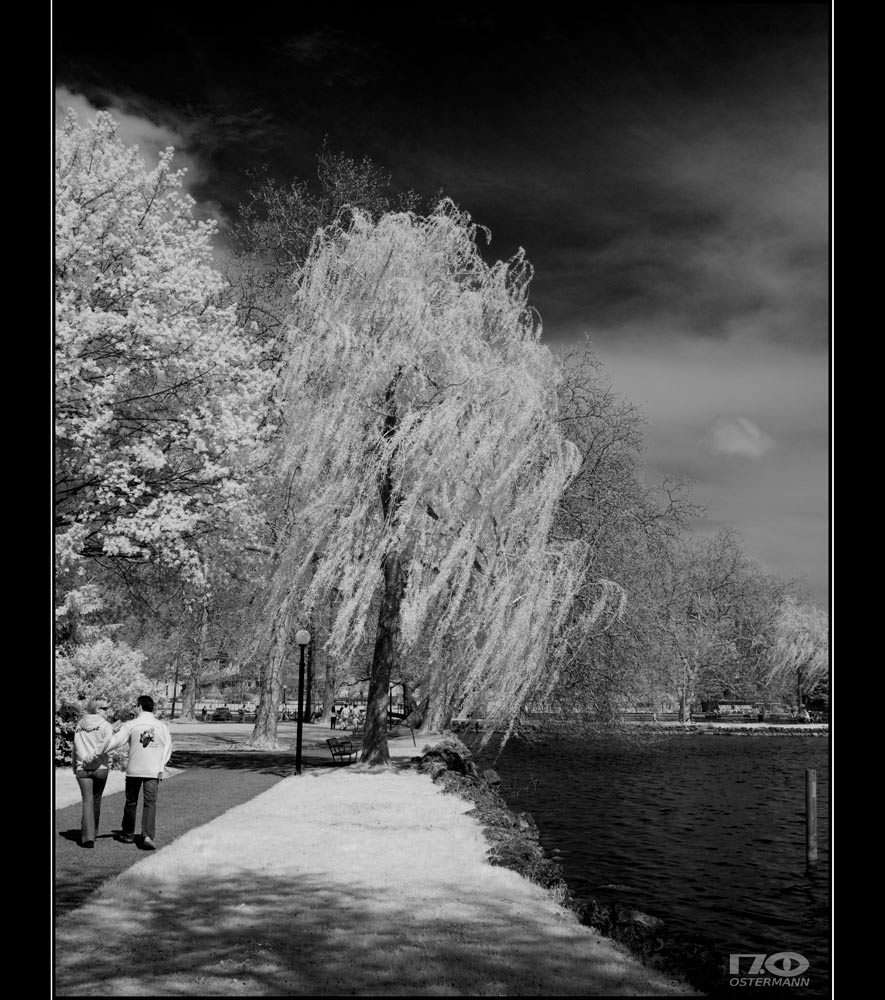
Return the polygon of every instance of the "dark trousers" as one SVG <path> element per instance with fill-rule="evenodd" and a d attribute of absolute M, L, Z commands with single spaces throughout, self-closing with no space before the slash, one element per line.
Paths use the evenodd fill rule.
<path fill-rule="evenodd" d="M 142 835 L 154 839 L 155 835 L 155 824 L 159 782 L 158 778 L 136 777 L 127 776 L 125 782 L 125 803 L 122 824 L 122 832 L 129 835 L 133 835 L 135 831 L 136 815 L 139 793 L 143 789 Z"/>
<path fill-rule="evenodd" d="M 102 795 L 106 784 L 109 772 L 107 768 L 100 768 L 93 770 L 78 768 L 74 774 L 80 788 L 82 800 L 81 835 L 81 843 L 88 841 L 94 841 L 99 827 Z"/>

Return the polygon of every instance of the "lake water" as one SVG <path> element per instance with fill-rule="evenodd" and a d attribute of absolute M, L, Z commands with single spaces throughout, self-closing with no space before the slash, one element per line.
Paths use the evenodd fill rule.
<path fill-rule="evenodd" d="M 539 745 L 512 740 L 498 758 L 490 747 L 478 756 L 481 767 L 494 766 L 502 779 L 502 793 L 512 809 L 531 812 L 537 822 L 545 851 L 562 866 L 573 893 L 636 908 L 663 919 L 672 930 L 705 935 L 715 941 L 725 966 L 731 954 L 797 953 L 808 960 L 807 984 L 776 988 L 783 996 L 829 996 L 829 880 L 828 743 L 827 738 L 681 734 L 635 744 L 606 738 L 554 739 Z M 805 856 L 805 769 L 817 770 L 819 862 L 809 871 Z M 748 987 L 730 986 L 725 978 L 721 995 L 739 996 Z"/>

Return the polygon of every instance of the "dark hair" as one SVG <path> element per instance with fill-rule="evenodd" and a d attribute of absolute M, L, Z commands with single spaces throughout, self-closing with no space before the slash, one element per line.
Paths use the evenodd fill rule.
<path fill-rule="evenodd" d="M 137 698 L 137 705 L 145 711 L 152 713 L 154 709 L 154 701 L 149 695 L 142 695 Z"/>

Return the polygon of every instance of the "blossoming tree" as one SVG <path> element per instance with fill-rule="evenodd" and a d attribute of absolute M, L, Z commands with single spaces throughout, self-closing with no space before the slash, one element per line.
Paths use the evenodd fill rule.
<path fill-rule="evenodd" d="M 127 147 L 117 138 L 115 121 L 105 112 L 83 126 L 71 111 L 56 132 L 56 549 L 62 569 L 81 568 L 88 557 L 149 560 L 174 569 L 200 585 L 204 567 L 195 539 L 222 523 L 249 520 L 250 506 L 244 471 L 258 454 L 268 377 L 259 363 L 259 352 L 236 320 L 235 307 L 220 305 L 223 282 L 212 261 L 214 224 L 193 219 L 192 200 L 181 192 L 182 171 L 172 171 L 172 148 L 162 153 L 155 169 L 145 167 L 136 147 Z"/>
<path fill-rule="evenodd" d="M 581 542 L 551 542 L 551 530 L 560 495 L 579 464 L 578 450 L 563 437 L 557 421 L 558 362 L 540 339 L 540 327 L 526 302 L 530 270 L 521 253 L 509 263 L 485 264 L 477 246 L 477 227 L 447 200 L 426 217 L 391 212 L 376 222 L 358 212 L 350 225 L 322 230 L 300 275 L 287 325 L 288 343 L 284 381 L 285 429 L 278 455 L 280 481 L 288 492 L 288 515 L 267 600 L 265 625 L 281 658 L 289 629 L 327 595 L 334 592 L 336 613 L 329 646 L 346 664 L 375 624 L 363 756 L 368 764 L 387 761 L 386 714 L 390 673 L 409 652 L 422 651 L 433 699 L 444 699 L 447 712 L 481 707 L 491 724 L 511 725 L 529 693 L 556 680 L 547 652 L 581 582 Z M 272 743 L 276 730 L 269 711 L 278 694 L 270 678 L 252 742 Z M 378 609 L 375 623 L 369 621 L 373 598 Z"/>

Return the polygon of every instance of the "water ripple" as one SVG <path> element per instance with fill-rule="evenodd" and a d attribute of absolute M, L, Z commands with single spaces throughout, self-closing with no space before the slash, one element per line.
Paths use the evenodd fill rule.
<path fill-rule="evenodd" d="M 829 931 L 828 748 L 826 741 L 783 737 L 702 738 L 682 735 L 646 747 L 601 739 L 566 740 L 537 747 L 511 741 L 497 760 L 490 751 L 480 756 L 480 764 L 495 767 L 502 779 L 502 793 L 514 809 L 531 811 L 538 824 L 545 849 L 559 861 L 574 892 L 637 907 L 666 920 L 675 930 L 704 934 L 722 943 L 724 962 L 730 953 L 797 951 L 809 959 L 809 989 L 789 988 L 790 996 L 828 996 Z M 817 769 L 819 862 L 812 870 L 805 867 L 805 769 Z"/>

